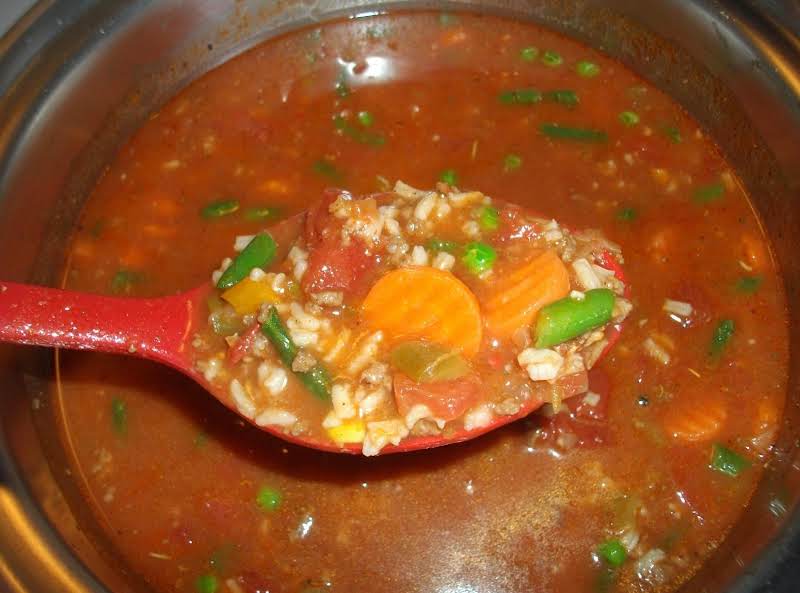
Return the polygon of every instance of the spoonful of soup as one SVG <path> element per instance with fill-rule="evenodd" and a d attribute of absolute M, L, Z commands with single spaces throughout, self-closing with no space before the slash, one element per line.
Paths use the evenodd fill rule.
<path fill-rule="evenodd" d="M 619 248 L 596 231 L 577 232 L 511 204 L 444 184 L 429 192 L 398 182 L 392 191 L 359 198 L 341 190 L 326 190 L 318 205 L 253 236 L 236 237 L 233 257 L 225 258 L 210 283 L 178 295 L 152 299 L 116 298 L 0 281 L 0 341 L 128 354 L 167 364 L 197 381 L 222 403 L 262 429 L 288 441 L 321 450 L 372 455 L 429 448 L 468 440 L 525 416 L 548 403 L 557 409 L 564 400 L 589 393 L 588 371 L 612 347 L 631 308 Z"/>

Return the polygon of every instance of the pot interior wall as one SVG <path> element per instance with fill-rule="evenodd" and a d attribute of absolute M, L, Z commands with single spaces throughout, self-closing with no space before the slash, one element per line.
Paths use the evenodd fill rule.
<path fill-rule="evenodd" d="M 626 0 L 565 2 L 497 0 L 441 3 L 341 1 L 321 3 L 293 2 L 217 2 L 209 0 L 149 2 L 113 0 L 52 5 L 25 31 L 12 32 L 18 39 L 1 61 L 0 140 L 0 277 L 58 284 L 66 244 L 87 193 L 112 155 L 146 116 L 178 88 L 231 55 L 281 31 L 346 12 L 434 5 L 506 12 L 543 23 L 600 48 L 619 59 L 682 103 L 717 141 L 747 185 L 773 243 L 774 253 L 783 270 L 789 303 L 798 303 L 800 268 L 793 262 L 800 211 L 800 154 L 790 141 L 800 133 L 800 110 L 795 78 L 797 56 L 790 40 L 746 8 L 677 0 L 644 3 Z M 80 504 L 80 494 L 65 469 L 48 397 L 54 376 L 51 352 L 4 347 L 0 349 L 0 470 L 9 502 L 0 503 L 0 524 L 15 525 L 12 511 L 35 517 L 38 508 L 99 578 L 117 592 L 144 586 L 123 571 L 112 553 L 96 553 L 102 536 Z M 687 590 L 722 591 L 780 530 L 798 531 L 797 518 L 791 516 L 800 488 L 797 466 L 798 375 L 792 371 L 788 409 L 777 455 L 745 516 L 705 570 L 686 586 Z M 92 581 L 59 545 L 47 523 L 34 521 L 23 540 L 48 539 L 52 566 L 27 550 L 24 541 L 6 553 L 26 591 L 53 590 L 54 581 L 65 583 L 62 590 L 80 590 Z M 766 590 L 766 574 L 790 558 L 791 546 L 771 547 L 734 586 L 744 589 L 759 581 Z M 792 309 L 792 370 L 800 367 L 795 359 L 800 332 L 796 310 Z M 61 575 L 56 567 L 65 566 L 76 578 Z M 0 527 L 0 551 L 5 551 L 4 532 Z"/>

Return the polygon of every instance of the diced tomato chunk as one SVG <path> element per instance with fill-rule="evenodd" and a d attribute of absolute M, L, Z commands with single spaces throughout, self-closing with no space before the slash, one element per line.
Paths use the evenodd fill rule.
<path fill-rule="evenodd" d="M 229 365 L 237 365 L 244 357 L 251 348 L 260 330 L 259 323 L 255 323 L 251 326 L 240 335 L 238 339 L 228 351 L 227 356 L 227 361 Z"/>
<path fill-rule="evenodd" d="M 305 237 L 307 247 L 313 248 L 322 242 L 330 234 L 330 229 L 332 216 L 329 209 L 331 204 L 342 194 L 349 195 L 346 191 L 334 188 L 328 188 L 323 191 L 323 195 L 320 201 L 310 208 L 306 216 Z"/>
<path fill-rule="evenodd" d="M 302 279 L 302 285 L 305 292 L 310 293 L 329 291 L 336 291 L 349 292 L 356 288 L 367 272 L 373 268 L 376 262 L 374 256 L 369 253 L 364 243 L 353 238 L 348 245 L 343 245 L 338 237 L 329 237 L 310 252 L 308 260 L 308 267 Z"/>
<path fill-rule="evenodd" d="M 416 405 L 421 404 L 427 406 L 433 415 L 438 419 L 449 421 L 460 417 L 471 407 L 480 401 L 482 396 L 481 382 L 478 376 L 473 373 L 457 379 L 424 383 L 418 383 L 401 373 L 395 373 L 394 378 L 394 393 L 397 406 L 400 413 L 403 417 Z"/>
<path fill-rule="evenodd" d="M 506 204 L 501 210 L 499 214 L 499 227 L 493 238 L 494 242 L 501 243 L 518 239 L 532 239 L 536 237 L 540 229 L 532 222 L 525 220 L 523 211 L 520 207 L 510 204 Z"/>

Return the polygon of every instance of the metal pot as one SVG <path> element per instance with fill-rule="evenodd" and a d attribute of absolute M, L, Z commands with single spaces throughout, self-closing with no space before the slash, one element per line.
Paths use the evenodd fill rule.
<path fill-rule="evenodd" d="M 714 137 L 745 182 L 773 242 L 774 254 L 782 269 L 790 305 L 792 350 L 789 405 L 776 454 L 749 508 L 704 569 L 685 585 L 685 591 L 784 592 L 800 590 L 800 573 L 793 563 L 800 554 L 800 515 L 794 509 L 800 493 L 799 420 L 800 267 L 795 256 L 800 218 L 800 43 L 800 11 L 774 2 L 760 2 L 758 7 L 721 0 L 526 0 L 461 0 L 457 2 L 313 1 L 201 0 L 79 0 L 57 3 L 41 0 L 0 43 L 0 277 L 11 280 L 57 283 L 66 243 L 83 200 L 108 159 L 148 114 L 181 86 L 233 54 L 283 30 L 342 13 L 352 14 L 411 5 L 489 9 L 535 20 L 605 50 L 675 97 Z M 133 591 L 147 588 L 125 569 L 93 524 L 65 467 L 48 394 L 55 377 L 52 352 L 0 346 L 0 589 L 18 591 Z"/>

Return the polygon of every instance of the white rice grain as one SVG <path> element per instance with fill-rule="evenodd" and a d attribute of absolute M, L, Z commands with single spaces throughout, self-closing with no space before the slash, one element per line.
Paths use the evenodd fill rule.
<path fill-rule="evenodd" d="M 276 408 L 265 408 L 255 419 L 256 424 L 260 426 L 265 426 L 272 425 L 284 427 L 294 425 L 297 421 L 297 417 L 288 411 Z"/>
<path fill-rule="evenodd" d="M 670 354 L 660 345 L 650 337 L 649 337 L 644 340 L 643 344 L 645 351 L 651 358 L 664 365 L 668 365 L 671 360 Z"/>
<path fill-rule="evenodd" d="M 244 250 L 247 246 L 255 237 L 255 235 L 241 235 L 235 237 L 234 248 L 235 251 L 240 252 Z"/>
<path fill-rule="evenodd" d="M 430 193 L 419 201 L 414 210 L 414 217 L 418 220 L 423 221 L 427 220 L 435 207 L 436 207 L 438 199 L 436 193 Z"/>
<path fill-rule="evenodd" d="M 600 280 L 592 266 L 585 258 L 580 258 L 572 262 L 572 267 L 576 275 L 577 281 L 584 291 L 603 287 Z"/>
<path fill-rule="evenodd" d="M 335 383 L 331 389 L 331 398 L 333 410 L 336 417 L 343 420 L 353 418 L 356 414 L 356 409 L 353 401 L 352 386 L 346 383 Z"/>
<path fill-rule="evenodd" d="M 423 246 L 417 245 L 412 250 L 410 258 L 410 264 L 417 266 L 427 266 L 429 262 L 429 257 L 427 252 Z"/>
<path fill-rule="evenodd" d="M 464 428 L 466 431 L 470 431 L 488 426 L 491 422 L 494 416 L 492 409 L 488 404 L 482 404 L 467 411 L 464 416 Z"/>
<path fill-rule="evenodd" d="M 693 306 L 689 303 L 666 298 L 662 306 L 663 311 L 677 315 L 684 318 L 687 318 L 691 316 L 693 312 Z"/>
<path fill-rule="evenodd" d="M 398 419 L 368 422 L 366 426 L 366 435 L 362 447 L 362 454 L 365 456 L 372 456 L 376 455 L 388 444 L 398 445 L 402 439 L 406 437 L 409 432 L 402 420 Z"/>
<path fill-rule="evenodd" d="M 433 267 L 445 271 L 450 271 L 454 266 L 455 262 L 455 258 L 452 254 L 442 251 L 437 253 L 432 262 Z"/>
<path fill-rule="evenodd" d="M 354 376 L 363 370 L 375 357 L 377 353 L 379 345 L 383 338 L 383 332 L 377 331 L 367 338 L 356 355 L 351 360 L 347 368 L 348 375 Z"/>
<path fill-rule="evenodd" d="M 256 410 L 255 404 L 249 396 L 242 385 L 237 379 L 233 379 L 230 384 L 230 392 L 239 412 L 246 417 L 252 419 L 255 414 Z"/>
<path fill-rule="evenodd" d="M 285 369 L 270 364 L 265 361 L 260 363 L 257 369 L 257 376 L 260 383 L 271 395 L 276 395 L 282 392 L 288 384 L 288 375 Z"/>
<path fill-rule="evenodd" d="M 557 377 L 564 363 L 564 358 L 556 351 L 547 349 L 527 348 L 518 355 L 517 359 L 520 366 L 526 370 L 530 378 L 534 381 L 551 380 Z"/>
<path fill-rule="evenodd" d="M 473 220 L 469 220 L 463 224 L 461 230 L 470 238 L 474 239 L 479 238 L 480 234 L 480 226 L 478 222 Z"/>
<path fill-rule="evenodd" d="M 401 196 L 405 198 L 416 200 L 422 199 L 432 192 L 417 189 L 407 184 L 402 181 L 398 180 L 395 184 L 393 191 Z"/>

